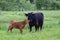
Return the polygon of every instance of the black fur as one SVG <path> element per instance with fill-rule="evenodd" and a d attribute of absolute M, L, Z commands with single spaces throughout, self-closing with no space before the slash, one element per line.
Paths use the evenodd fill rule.
<path fill-rule="evenodd" d="M 39 30 L 39 27 L 41 31 L 42 29 L 44 18 L 44 17 L 43 13 L 39 12 L 33 13 L 35 12 L 30 12 L 32 13 L 24 14 L 29 18 L 27 19 L 31 21 L 29 23 L 30 29 L 30 33 L 32 30 L 32 26 L 35 26 L 35 31 Z"/>

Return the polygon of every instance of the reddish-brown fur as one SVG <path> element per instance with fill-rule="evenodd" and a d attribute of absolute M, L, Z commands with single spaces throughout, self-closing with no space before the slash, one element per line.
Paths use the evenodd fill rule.
<path fill-rule="evenodd" d="M 18 22 L 13 20 L 12 19 L 8 28 L 8 32 L 10 30 L 11 32 L 13 28 L 15 28 L 19 29 L 22 34 L 23 31 L 22 30 L 29 21 L 30 20 L 18 21 Z"/>

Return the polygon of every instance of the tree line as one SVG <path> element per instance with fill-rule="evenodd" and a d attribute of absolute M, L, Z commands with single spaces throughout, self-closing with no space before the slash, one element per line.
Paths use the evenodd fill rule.
<path fill-rule="evenodd" d="M 34 10 L 32 11 L 37 10 L 59 10 L 60 8 L 60 0 L 0 0 L 0 10 L 5 11 L 29 11 L 27 10 L 31 11 Z"/>

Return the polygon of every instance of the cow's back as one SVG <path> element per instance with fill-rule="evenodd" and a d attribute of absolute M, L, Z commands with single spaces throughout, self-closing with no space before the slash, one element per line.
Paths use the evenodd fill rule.
<path fill-rule="evenodd" d="M 35 17 L 35 21 L 42 22 L 44 18 L 43 13 L 38 12 L 34 14 L 36 15 L 33 17 Z"/>

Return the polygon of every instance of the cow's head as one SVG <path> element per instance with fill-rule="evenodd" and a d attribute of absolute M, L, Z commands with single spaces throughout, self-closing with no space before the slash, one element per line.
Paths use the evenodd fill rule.
<path fill-rule="evenodd" d="M 34 15 L 32 11 L 31 13 L 25 14 L 28 18 L 28 21 L 29 19 L 31 23 L 32 22 L 34 18 Z"/>

